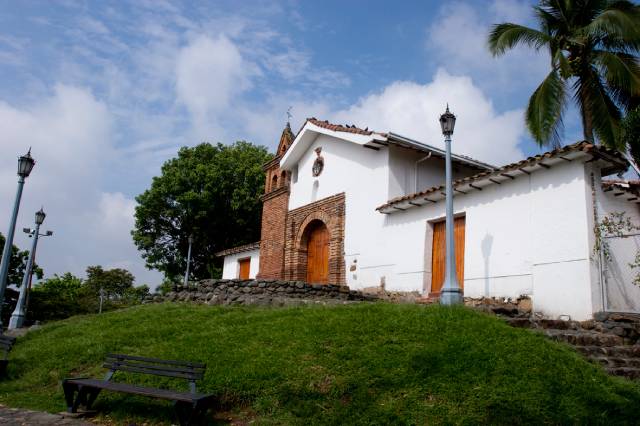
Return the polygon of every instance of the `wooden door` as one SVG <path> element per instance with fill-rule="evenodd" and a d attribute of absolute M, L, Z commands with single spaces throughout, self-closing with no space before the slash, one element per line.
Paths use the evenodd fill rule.
<path fill-rule="evenodd" d="M 432 263 L 432 272 L 431 293 L 439 293 L 443 285 L 444 281 L 446 265 L 446 244 L 445 221 L 434 223 L 433 236 Z M 464 259 L 465 237 L 465 216 L 454 219 L 454 238 L 456 262 L 456 274 L 461 288 L 464 288 Z"/>
<path fill-rule="evenodd" d="M 314 228 L 310 232 L 307 245 L 307 277 L 306 281 L 309 283 L 320 283 L 324 284 L 328 283 L 329 259 L 329 232 L 327 228 L 324 224 L 320 223 Z"/>
<path fill-rule="evenodd" d="M 250 273 L 250 258 L 243 258 L 245 259 L 240 259 L 238 260 L 239 266 L 239 279 L 249 279 Z"/>

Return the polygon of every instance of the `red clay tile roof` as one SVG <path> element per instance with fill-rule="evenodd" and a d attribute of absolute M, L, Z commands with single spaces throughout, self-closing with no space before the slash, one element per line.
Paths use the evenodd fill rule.
<path fill-rule="evenodd" d="M 640 196 L 640 180 L 632 180 L 612 179 L 608 179 L 602 181 L 603 190 L 607 192 L 613 190 L 620 190 L 632 194 L 636 196 Z"/>
<path fill-rule="evenodd" d="M 454 189 L 461 186 L 475 182 L 484 178 L 498 177 L 512 171 L 516 171 L 523 168 L 538 165 L 544 160 L 558 157 L 571 152 L 580 151 L 588 153 L 599 158 L 604 158 L 612 162 L 617 161 L 621 168 L 628 166 L 628 162 L 624 156 L 617 151 L 601 146 L 595 145 L 586 141 L 582 141 L 559 148 L 555 150 L 527 158 L 518 162 L 506 165 L 496 169 L 480 173 L 457 180 L 453 184 Z M 422 191 L 394 198 L 377 208 L 378 211 L 384 210 L 397 204 L 427 196 L 434 193 L 442 192 L 445 188 L 443 183 L 443 185 L 432 187 Z"/>
<path fill-rule="evenodd" d="M 347 125 L 333 124 L 326 120 L 322 121 L 313 117 L 307 119 L 306 122 L 309 122 L 319 127 L 334 131 L 351 133 L 365 135 L 379 134 L 385 136 L 387 135 L 384 133 L 376 132 L 368 129 L 368 128 L 363 129 L 359 128 L 354 125 Z"/>
<path fill-rule="evenodd" d="M 215 256 L 220 257 L 252 250 L 259 249 L 260 247 L 260 241 L 252 243 L 243 245 L 227 249 L 215 253 Z"/>
<path fill-rule="evenodd" d="M 364 129 L 358 127 L 354 125 L 344 125 L 331 123 L 327 120 L 318 120 L 315 116 L 307 119 L 300 129 L 301 130 L 307 122 L 311 123 L 319 127 L 338 132 L 343 132 L 368 136 L 375 134 L 386 138 L 386 143 L 378 142 L 382 144 L 392 143 L 399 146 L 426 152 L 427 151 L 435 153 L 444 156 L 444 152 L 442 149 L 390 132 L 379 132 L 371 130 L 368 127 Z M 454 162 L 463 162 L 470 166 L 474 167 L 481 170 L 494 168 L 492 166 L 467 156 L 453 153 L 453 158 Z"/>

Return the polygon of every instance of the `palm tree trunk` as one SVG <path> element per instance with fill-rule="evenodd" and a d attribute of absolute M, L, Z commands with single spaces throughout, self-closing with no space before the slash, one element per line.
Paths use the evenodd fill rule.
<path fill-rule="evenodd" d="M 586 88 L 587 84 L 581 83 L 579 90 L 579 96 L 581 115 L 583 127 L 583 135 L 585 140 L 594 143 L 595 141 L 594 135 L 593 122 L 592 111 L 590 107 L 591 103 L 589 101 L 589 93 Z M 581 81 L 585 81 L 584 79 Z"/>

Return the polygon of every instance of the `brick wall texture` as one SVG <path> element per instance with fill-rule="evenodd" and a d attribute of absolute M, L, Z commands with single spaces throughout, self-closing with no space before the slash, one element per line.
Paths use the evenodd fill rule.
<path fill-rule="evenodd" d="M 288 280 L 305 281 L 307 273 L 307 241 L 309 225 L 316 221 L 321 221 L 327 226 L 330 235 L 329 252 L 329 284 L 346 285 L 346 276 L 344 258 L 345 193 L 340 193 L 290 211 L 287 213 L 284 255 L 284 279 Z"/>
<path fill-rule="evenodd" d="M 323 222 L 328 229 L 330 236 L 329 248 L 328 284 L 346 285 L 344 254 L 345 193 L 337 194 L 290 211 L 288 209 L 291 175 L 279 169 L 280 159 L 291 144 L 294 137 L 288 124 L 281 137 L 276 157 L 264 165 L 265 175 L 265 193 L 262 197 L 263 205 L 260 250 L 260 269 L 257 275 L 257 279 L 266 279 L 304 281 L 307 275 L 307 241 L 309 230 L 317 220 Z"/>
<path fill-rule="evenodd" d="M 260 250 L 260 269 L 258 274 L 258 278 L 263 279 L 282 279 L 284 275 L 284 268 L 285 229 L 289 197 L 289 191 L 288 187 L 282 187 L 277 191 L 266 194 L 262 197 L 263 203 Z"/>

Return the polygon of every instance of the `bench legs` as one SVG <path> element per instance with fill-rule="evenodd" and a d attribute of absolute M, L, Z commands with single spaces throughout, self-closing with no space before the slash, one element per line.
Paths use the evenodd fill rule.
<path fill-rule="evenodd" d="M 66 382 L 63 382 L 62 386 L 64 391 L 67 410 L 70 413 L 76 413 L 78 409 L 82 404 L 88 411 L 96 399 L 101 390 L 102 389 L 89 388 Z M 75 395 L 77 391 L 77 396 Z"/>
<path fill-rule="evenodd" d="M 74 400 L 74 393 L 78 390 L 78 386 L 74 384 L 69 383 L 64 380 L 62 384 L 65 397 L 67 408 L 67 412 L 71 413 L 75 413 L 77 410 L 77 405 Z"/>
<path fill-rule="evenodd" d="M 180 401 L 174 403 L 174 408 L 180 425 L 182 426 L 195 425 L 200 424 L 204 415 L 209 407 L 201 401 L 196 401 L 192 403 Z"/>

